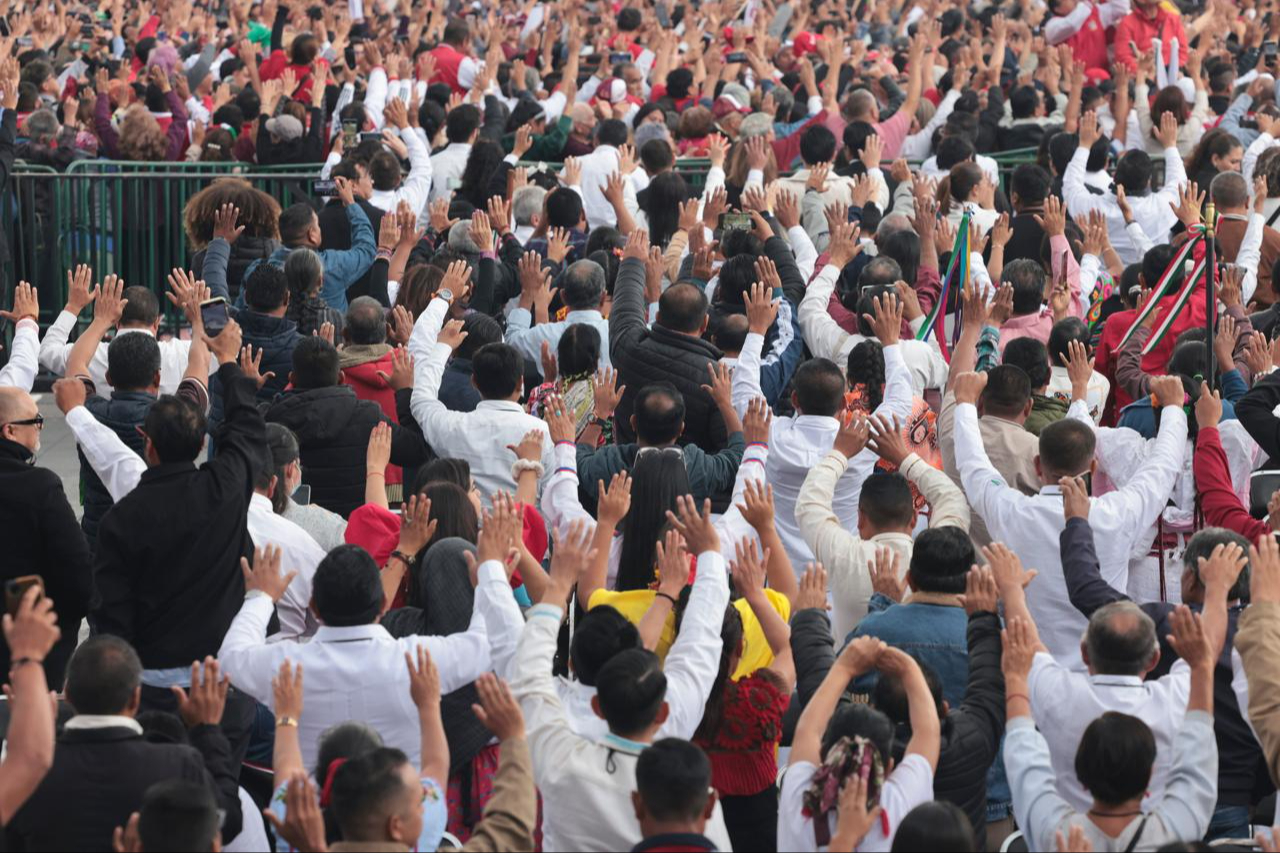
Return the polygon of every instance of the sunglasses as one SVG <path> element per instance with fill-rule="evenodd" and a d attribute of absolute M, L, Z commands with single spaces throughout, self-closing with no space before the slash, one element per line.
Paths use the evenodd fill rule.
<path fill-rule="evenodd" d="M 35 426 L 37 430 L 42 430 L 45 420 L 42 415 L 38 415 L 30 419 L 11 421 L 1 426 Z"/>

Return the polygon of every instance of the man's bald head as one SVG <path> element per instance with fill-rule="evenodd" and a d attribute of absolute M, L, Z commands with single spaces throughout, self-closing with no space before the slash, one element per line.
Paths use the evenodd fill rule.
<path fill-rule="evenodd" d="M 38 415 L 38 408 L 34 399 L 24 390 L 4 386 L 0 391 L 0 437 L 21 444 L 34 453 L 39 450 L 39 429 L 33 425 L 15 426 L 15 422 L 33 419 Z"/>
<path fill-rule="evenodd" d="M 1119 601 L 1099 608 L 1090 618 L 1082 650 L 1092 673 L 1108 675 L 1142 675 L 1157 663 L 1159 649 L 1155 626 L 1151 618 L 1136 605 L 1128 601 Z"/>

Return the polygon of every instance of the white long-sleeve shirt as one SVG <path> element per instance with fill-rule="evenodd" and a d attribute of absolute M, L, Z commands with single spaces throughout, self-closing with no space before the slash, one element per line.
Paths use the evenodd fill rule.
<path fill-rule="evenodd" d="M 0 370 L 0 387 L 11 387 L 31 392 L 39 365 L 39 330 L 37 322 L 28 317 L 20 320 L 16 326 L 9 359 L 5 366 Z"/>
<path fill-rule="evenodd" d="M 1168 843 L 1202 838 L 1208 828 L 1217 797 L 1218 753 L 1212 715 L 1202 711 L 1185 713 L 1185 720 L 1165 752 L 1173 752 L 1163 796 L 1143 817 L 1136 816 L 1120 835 L 1110 838 L 1057 791 L 1054 784 L 1068 777 L 1075 780 L 1074 767 L 1063 773 L 1051 765 L 1046 743 L 1029 717 L 1016 717 L 1008 723 L 1004 756 L 1017 824 L 1024 832 L 1030 850 L 1055 850 L 1055 833 L 1066 837 L 1073 825 L 1082 829 L 1093 850 L 1126 850 L 1141 826 L 1140 849 L 1161 849 Z"/>
<path fill-rule="evenodd" d="M 670 714 L 655 736 L 655 740 L 670 737 L 691 740 L 700 725 L 708 698 L 718 672 L 722 646 L 721 632 L 729 595 L 725 558 L 722 553 L 708 551 L 698 556 L 695 581 L 675 639 L 662 665 L 667 679 L 666 700 Z M 593 711 L 589 700 L 596 695 L 596 688 L 576 682 L 559 680 L 557 685 L 574 733 L 599 742 L 604 741 L 609 735 L 607 723 Z"/>
<path fill-rule="evenodd" d="M 544 342 L 550 344 L 551 352 L 555 354 L 561 337 L 570 325 L 581 324 L 594 327 L 601 335 L 600 366 L 607 367 L 611 365 L 608 353 L 609 345 L 608 323 L 599 310 L 575 310 L 568 313 L 563 321 L 547 322 L 532 326 L 532 315 L 528 308 L 518 307 L 508 315 L 506 342 L 520 352 L 524 358 L 540 368 L 541 347 Z"/>
<path fill-rule="evenodd" d="M 1046 41 L 1051 45 L 1058 45 L 1076 35 L 1088 20 L 1095 6 L 1087 0 L 1081 0 L 1069 14 L 1049 17 L 1044 23 Z M 1111 0 L 1096 5 L 1103 28 L 1113 27 L 1123 18 L 1130 13 L 1130 0 Z"/>
<path fill-rule="evenodd" d="M 908 135 L 904 140 L 898 156 L 912 162 L 923 161 L 928 158 L 932 149 L 933 134 L 948 118 L 960 96 L 962 92 L 952 89 L 938 105 L 932 118 L 919 132 Z"/>
<path fill-rule="evenodd" d="M 551 667 L 564 610 L 548 604 L 539 604 L 528 610 L 528 621 L 520 637 L 511 688 L 524 713 L 536 784 L 543 797 L 543 849 L 547 851 L 613 851 L 630 849 L 642 836 L 632 804 L 637 756 L 651 744 L 628 740 L 611 733 L 599 742 L 575 733 L 560 699 Z M 718 801 L 704 833 L 720 850 L 732 849 Z"/>
<path fill-rule="evenodd" d="M 436 297 L 418 318 L 407 348 L 415 360 L 415 379 L 411 402 L 412 413 L 438 456 L 467 459 L 476 483 L 488 502 L 498 490 L 515 492 L 516 483 L 511 473 L 514 456 L 506 449 L 508 445 L 518 445 L 529 431 L 543 432 L 544 485 L 553 471 L 553 444 L 546 422 L 525 412 L 518 402 L 507 400 L 482 400 L 472 412 L 450 411 L 439 398 L 439 390 L 446 364 L 453 352 L 448 345 L 436 343 L 450 304 Z"/>
<path fill-rule="evenodd" d="M 1085 169 L 1089 153 L 1089 148 L 1078 147 L 1063 174 L 1063 199 L 1072 218 L 1080 222 L 1091 210 L 1099 210 L 1104 213 L 1115 250 L 1125 264 L 1141 262 L 1142 257 L 1127 232 L 1124 219 L 1114 194 L 1096 195 L 1085 188 Z M 1167 242 L 1169 231 L 1178 221 L 1171 205 L 1177 206 L 1181 185 L 1187 181 L 1183 160 L 1176 147 L 1165 149 L 1165 181 L 1160 191 L 1141 196 L 1128 195 L 1127 200 L 1135 220 L 1152 243 Z"/>
<path fill-rule="evenodd" d="M 589 228 L 594 229 L 603 225 L 616 226 L 617 222 L 616 213 L 611 203 L 605 198 L 603 190 L 610 176 L 619 170 L 619 150 L 613 145 L 598 145 L 592 152 L 580 158 L 580 187 Z"/>
<path fill-rule="evenodd" d="M 836 417 L 798 414 L 790 418 L 774 417 L 771 424 L 770 450 L 765 467 L 765 479 L 774 489 L 775 527 L 798 574 L 815 557 L 801 532 L 797 517 L 797 507 L 801 489 L 809 473 L 832 449 L 841 422 Z M 832 509 L 846 530 L 856 527 L 858 500 L 862 483 L 872 472 L 878 458 L 869 448 L 852 458 L 836 489 Z M 886 382 L 883 402 L 876 412 L 882 415 L 892 415 L 905 422 L 912 406 L 912 392 L 899 344 L 883 348 Z M 752 332 L 745 340 L 732 381 L 732 397 L 735 410 L 743 414 L 752 398 L 763 396 L 759 383 L 759 366 L 763 337 Z"/>
<path fill-rule="evenodd" d="M 449 198 L 451 192 L 459 186 L 472 147 L 468 142 L 451 143 L 430 157 L 433 173 L 429 200 L 433 202 L 441 198 Z"/>
<path fill-rule="evenodd" d="M 799 306 L 798 318 L 805 341 L 814 356 L 832 360 L 845 372 L 849 353 L 866 338 L 846 332 L 828 313 L 828 304 L 841 270 L 835 264 L 827 264 L 810 283 Z M 911 386 L 915 395 L 922 395 L 925 388 L 945 388 L 949 367 L 932 342 L 913 340 L 903 340 L 899 343 L 903 360 L 909 371 Z M 975 279 L 978 274 L 975 267 Z"/>
<path fill-rule="evenodd" d="M 812 469 L 803 483 L 795 509 L 796 519 L 803 539 L 828 572 L 833 607 L 831 617 L 833 635 L 839 647 L 867 613 L 872 590 L 869 567 L 874 563 L 876 548 L 887 547 L 898 554 L 902 573 L 909 567 L 914 543 L 910 535 L 899 533 L 883 533 L 864 539 L 843 523 L 833 508 L 835 492 L 848 467 L 849 460 L 840 451 L 832 450 Z M 943 471 L 933 467 L 911 452 L 898 470 L 918 488 L 930 505 L 929 528 L 952 526 L 968 531 L 970 522 L 969 508 L 963 494 Z"/>
<path fill-rule="evenodd" d="M 304 767 L 315 767 L 320 735 L 332 725 L 359 719 L 380 733 L 385 745 L 403 750 L 415 768 L 421 764 L 421 735 L 417 710 L 410 695 L 406 653 L 415 654 L 418 647 L 425 646 L 437 668 L 442 695 L 461 689 L 492 668 L 483 612 L 493 606 L 487 585 L 476 589 L 474 609 L 468 631 L 448 636 L 392 638 L 382 625 L 372 624 L 344 627 L 321 626 L 309 641 L 266 642 L 266 628 L 274 608 L 268 595 L 250 593 L 229 628 L 218 654 L 219 662 L 236 687 L 273 709 L 272 679 L 285 659 L 305 668 L 304 703 L 306 710 L 298 724 Z"/>
<path fill-rule="evenodd" d="M 401 201 L 407 202 L 415 214 L 420 216 L 426 213 L 433 182 L 433 166 L 429 148 L 412 128 L 404 128 L 398 132 L 408 151 L 410 170 L 400 186 L 394 190 L 374 190 L 368 202 L 383 211 L 394 212 Z"/>
<path fill-rule="evenodd" d="M 1009 486 L 991 463 L 984 448 L 975 405 L 965 403 L 955 406 L 955 457 L 964 491 L 974 511 L 984 519 L 992 540 L 1002 542 L 1021 557 L 1023 564 L 1040 572 L 1027 591 L 1027 603 L 1043 641 L 1055 658 L 1071 669 L 1084 669 L 1078 645 L 1088 622 L 1070 602 L 1062 570 L 1059 542 L 1065 523 L 1061 490 L 1058 485 L 1044 486 L 1038 495 L 1029 496 Z M 1091 499 L 1090 522 L 1094 529 L 1102 578 L 1115 589 L 1126 590 L 1130 553 L 1163 508 L 1182 466 L 1187 436 L 1187 419 L 1180 406 L 1167 406 L 1161 412 L 1161 427 L 1146 468 L 1121 489 Z"/>
<path fill-rule="evenodd" d="M 49 328 L 39 346 L 39 365 L 57 375 L 64 375 L 73 344 L 69 342 L 69 338 L 77 323 L 77 316 L 63 310 Z M 190 340 L 172 339 L 158 341 L 161 358 L 159 393 L 162 395 L 175 393 L 186 371 L 191 344 Z M 89 362 L 88 373 L 100 395 L 109 397 L 113 389 L 106 377 L 108 365 L 108 344 L 104 342 L 98 346 Z M 116 336 L 132 333 L 154 335 L 150 328 L 117 328 Z M 211 372 L 216 371 L 217 366 L 211 362 Z"/>

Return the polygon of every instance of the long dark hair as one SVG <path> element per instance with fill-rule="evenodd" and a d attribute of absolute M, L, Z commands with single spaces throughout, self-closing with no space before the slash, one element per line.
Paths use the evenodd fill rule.
<path fill-rule="evenodd" d="M 667 526 L 666 511 L 675 511 L 677 497 L 690 493 L 689 477 L 682 454 L 658 451 L 647 453 L 638 459 L 632 469 L 632 495 L 631 508 L 621 525 L 623 542 L 616 587 L 618 591 L 648 589 L 654 578 L 655 547 Z"/>
<path fill-rule="evenodd" d="M 727 688 L 733 659 L 739 651 L 744 635 L 743 617 L 732 602 L 726 606 L 721 634 L 723 644 L 718 672 L 704 709 L 704 715 L 694 736 L 695 740 L 709 741 L 715 738 L 723 722 Z"/>
<path fill-rule="evenodd" d="M 495 173 L 501 165 L 505 156 L 504 150 L 499 143 L 486 139 L 478 139 L 473 146 L 467 161 L 456 196 L 468 201 L 479 209 L 483 209 L 487 201 L 488 187 Z"/>
<path fill-rule="evenodd" d="M 648 221 L 651 242 L 655 245 L 665 247 L 679 228 L 679 207 L 689 199 L 689 189 L 684 177 L 673 171 L 663 173 L 654 178 L 648 188 L 646 197 L 642 208 Z"/>

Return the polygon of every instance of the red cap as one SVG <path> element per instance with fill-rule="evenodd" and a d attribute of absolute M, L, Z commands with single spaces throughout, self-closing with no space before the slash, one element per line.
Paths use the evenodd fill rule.
<path fill-rule="evenodd" d="M 816 53 L 818 44 L 820 37 L 813 33 L 807 32 L 801 32 L 794 37 L 792 45 L 793 52 L 798 59 L 807 54 Z"/>

